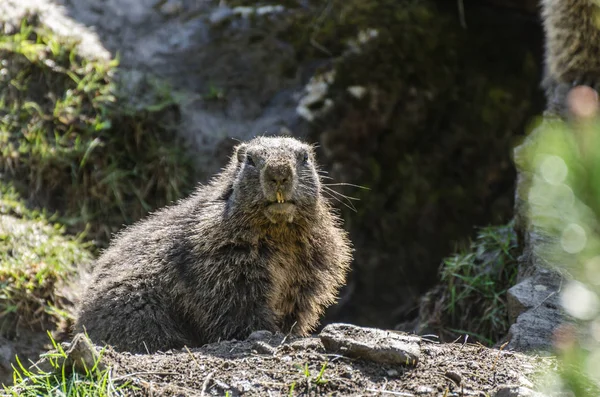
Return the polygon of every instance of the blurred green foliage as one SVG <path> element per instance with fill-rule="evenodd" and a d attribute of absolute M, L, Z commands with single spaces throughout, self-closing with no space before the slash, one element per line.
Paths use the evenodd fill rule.
<path fill-rule="evenodd" d="M 527 228 L 538 236 L 533 247 L 535 255 L 545 264 L 566 276 L 566 284 L 561 289 L 561 300 L 563 308 L 577 327 L 565 325 L 557 328 L 555 346 L 560 359 L 552 392 L 567 392 L 574 396 L 600 396 L 600 189 L 600 118 L 574 118 L 568 121 L 547 117 L 541 120 L 517 152 L 514 160 L 525 175 L 520 190 L 524 204 L 523 209 Z"/>

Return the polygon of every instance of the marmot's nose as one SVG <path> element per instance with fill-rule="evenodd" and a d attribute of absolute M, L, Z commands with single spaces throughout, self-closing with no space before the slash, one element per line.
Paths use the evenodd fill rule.
<path fill-rule="evenodd" d="M 285 185 L 292 180 L 293 175 L 292 170 L 290 166 L 286 164 L 278 165 L 267 165 L 264 172 L 264 178 L 267 183 L 276 185 L 277 186 L 281 186 Z"/>
<path fill-rule="evenodd" d="M 293 184 L 294 172 L 290 164 L 286 163 L 277 163 L 267 163 L 264 170 L 263 177 L 263 187 L 266 198 L 271 201 L 284 202 L 291 199 L 294 183 Z"/>

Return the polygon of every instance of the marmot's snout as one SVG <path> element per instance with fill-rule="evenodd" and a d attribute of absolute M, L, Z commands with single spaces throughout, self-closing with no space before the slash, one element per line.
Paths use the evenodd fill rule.
<path fill-rule="evenodd" d="M 266 199 L 272 202 L 283 203 L 291 200 L 293 195 L 294 183 L 295 176 L 293 167 L 289 162 L 280 160 L 278 161 L 267 161 L 262 171 L 262 176 L 261 174 L 263 191 Z"/>

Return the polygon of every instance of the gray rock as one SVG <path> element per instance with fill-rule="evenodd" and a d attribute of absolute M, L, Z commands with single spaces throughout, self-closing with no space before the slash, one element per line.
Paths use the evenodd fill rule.
<path fill-rule="evenodd" d="M 95 32 L 83 24 L 76 21 L 69 17 L 67 9 L 48 0 L 2 0 L 0 3 L 0 24 L 5 32 L 10 32 L 16 30 L 20 25 L 22 19 L 29 13 L 34 13 L 38 15 L 41 22 L 55 33 L 61 36 L 74 38 L 78 42 L 77 49 L 85 58 L 100 60 L 109 60 L 111 56 L 104 46 Z"/>
<path fill-rule="evenodd" d="M 512 350 L 528 351 L 550 349 L 552 336 L 555 328 L 564 321 L 564 316 L 560 308 L 559 297 L 561 278 L 559 274 L 548 269 L 539 268 L 530 276 L 508 290 L 507 302 L 509 318 L 512 325 L 509 331 L 510 342 L 508 348 Z"/>
<path fill-rule="evenodd" d="M 527 310 L 536 307 L 541 304 L 544 304 L 551 307 L 556 307 L 560 306 L 558 293 L 561 283 L 561 276 L 555 272 L 548 269 L 540 268 L 531 276 L 526 278 L 508 290 L 507 295 L 507 307 L 510 320 L 513 321 L 520 315 Z"/>
<path fill-rule="evenodd" d="M 549 269 L 542 268 L 538 268 L 532 276 L 526 278 L 508 290 L 507 295 L 507 308 L 510 322 L 514 323 L 519 316 L 529 309 L 535 309 L 542 305 L 553 310 L 560 307 L 559 297 L 559 293 L 562 280 L 559 274 Z M 556 312 L 556 316 L 560 317 L 560 313 Z"/>
<path fill-rule="evenodd" d="M 259 330 L 253 332 L 248 336 L 247 340 L 250 341 L 262 341 L 271 339 L 274 336 L 272 332 L 265 330 Z"/>
<path fill-rule="evenodd" d="M 276 353 L 277 349 L 274 347 L 263 341 L 255 341 L 252 346 L 253 347 L 251 348 L 259 354 L 264 354 L 273 355 Z"/>
<path fill-rule="evenodd" d="M 418 363 L 420 356 L 420 338 L 399 332 L 354 326 L 355 325 L 337 323 L 328 325 L 320 332 L 319 336 L 326 350 L 354 358 L 359 358 L 364 360 L 382 363 L 414 366 Z"/>
<path fill-rule="evenodd" d="M 552 344 L 552 338 L 553 330 L 561 323 L 557 318 L 556 310 L 541 306 L 540 308 L 534 309 L 527 311 L 518 317 L 516 322 L 510 326 L 508 336 L 510 341 L 506 348 L 509 350 L 524 351 L 550 351 Z"/>
<path fill-rule="evenodd" d="M 204 182 L 225 164 L 229 150 L 224 150 L 239 140 L 245 140 L 260 134 L 273 134 L 285 129 L 293 131 L 295 136 L 304 137 L 308 131 L 308 124 L 296 112 L 297 96 L 303 89 L 303 82 L 300 77 L 307 66 L 297 64 L 294 48 L 278 38 L 277 33 L 287 21 L 285 17 L 286 10 L 280 7 L 252 7 L 254 18 L 243 18 L 222 2 L 186 0 L 107 0 L 100 3 L 94 0 L 27 0 L 41 3 L 62 2 L 69 16 L 81 24 L 95 29 L 104 47 L 113 54 L 120 53 L 121 75 L 147 74 L 167 82 L 177 93 L 180 115 L 179 132 L 186 140 L 198 168 L 198 179 Z M 128 97 L 135 101 L 140 90 L 133 89 Z M 257 23 L 267 18 L 269 23 L 257 27 Z"/>
<path fill-rule="evenodd" d="M 518 283 L 508 291 L 507 304 L 509 319 L 512 324 L 510 328 L 508 338 L 510 342 L 507 348 L 513 350 L 525 351 L 538 350 L 549 350 L 552 346 L 552 334 L 554 329 L 565 321 L 565 316 L 559 303 L 559 293 L 563 280 L 562 276 L 548 266 L 540 256 L 537 248 L 541 242 L 547 242 L 545 237 L 532 228 L 527 216 L 529 192 L 532 176 L 524 167 L 528 160 L 526 156 L 528 148 L 534 145 L 542 126 L 532 132 L 514 151 L 515 162 L 517 166 L 518 174 L 515 192 L 515 227 L 520 239 L 519 243 L 523 248 L 523 253 L 519 259 Z M 552 123 L 550 119 L 545 119 L 543 123 Z"/>
<path fill-rule="evenodd" d="M 502 386 L 499 386 L 496 390 L 492 396 L 495 397 L 545 397 L 545 395 L 534 391 L 526 387 L 515 385 L 506 385 Z"/>
<path fill-rule="evenodd" d="M 75 335 L 70 343 L 63 343 L 62 346 L 65 352 L 65 356 L 59 356 L 53 365 L 47 357 L 43 357 L 31 366 L 30 370 L 35 370 L 48 373 L 52 373 L 64 369 L 68 374 L 71 371 L 86 375 L 93 369 L 96 371 L 104 371 L 106 368 L 105 364 L 100 360 L 100 357 L 95 347 L 87 336 L 81 332 Z"/>
<path fill-rule="evenodd" d="M 87 374 L 87 372 L 95 368 L 99 371 L 103 371 L 107 368 L 100 359 L 98 352 L 88 337 L 82 333 L 77 333 L 74 337 L 69 347 L 65 352 L 67 357 L 65 364 L 67 368 L 73 367 L 76 372 L 83 374 Z"/>

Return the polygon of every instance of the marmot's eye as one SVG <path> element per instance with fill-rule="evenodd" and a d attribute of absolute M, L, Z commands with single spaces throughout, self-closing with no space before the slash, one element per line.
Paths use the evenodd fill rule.
<path fill-rule="evenodd" d="M 251 156 L 250 155 L 246 155 L 246 162 L 248 165 L 255 166 L 255 164 Z"/>
<path fill-rule="evenodd" d="M 303 157 L 303 160 L 304 164 L 308 163 L 309 159 L 309 157 L 308 153 L 305 153 Z"/>

